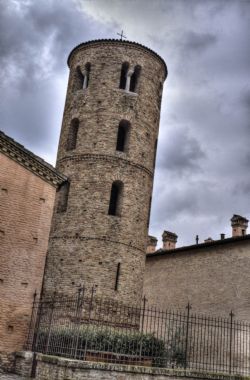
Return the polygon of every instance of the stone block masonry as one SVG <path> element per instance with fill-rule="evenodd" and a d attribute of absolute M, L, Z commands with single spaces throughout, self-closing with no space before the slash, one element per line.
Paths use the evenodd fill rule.
<path fill-rule="evenodd" d="M 138 304 L 142 296 L 143 280 L 148 224 L 159 123 L 162 86 L 167 74 L 164 61 L 156 54 L 147 48 L 135 43 L 111 40 L 100 40 L 81 44 L 73 50 L 68 60 L 70 71 L 68 87 L 57 160 L 57 169 L 69 179 L 69 189 L 63 188 L 57 193 L 55 211 L 53 216 L 44 281 L 44 294 L 48 295 L 56 291 L 65 294 L 75 292 L 79 285 L 91 286 L 95 285 L 96 293 L 108 298 L 131 304 Z M 131 90 L 120 88 L 123 63 L 128 66 L 128 76 L 141 68 L 136 87 Z M 118 129 L 122 123 L 123 128 L 123 140 L 117 145 L 119 135 Z M 110 213 L 110 208 L 114 207 L 114 202 L 117 202 L 117 212 Z M 116 184 L 116 195 L 112 199 L 113 184 Z"/>

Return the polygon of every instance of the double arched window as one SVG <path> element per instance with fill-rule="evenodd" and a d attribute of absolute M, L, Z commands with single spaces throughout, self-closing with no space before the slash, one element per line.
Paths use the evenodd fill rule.
<path fill-rule="evenodd" d="M 117 139 L 116 150 L 119 151 L 123 152 L 127 150 L 128 146 L 128 142 L 130 129 L 130 123 L 126 120 L 122 120 L 119 124 L 118 128 Z"/>
<path fill-rule="evenodd" d="M 72 150 L 76 148 L 77 138 L 79 126 L 79 120 L 76 118 L 71 121 L 71 122 L 68 134 L 68 136 L 66 144 L 66 150 L 68 151 Z"/>
<path fill-rule="evenodd" d="M 128 62 L 124 62 L 122 65 L 121 71 L 120 82 L 119 88 L 122 89 L 126 89 L 127 76 L 129 68 L 129 64 Z"/>
<path fill-rule="evenodd" d="M 122 201 L 123 189 L 123 183 L 120 181 L 116 181 L 112 183 L 112 184 L 110 196 L 109 208 L 108 213 L 109 215 L 120 216 L 121 214 Z"/>
<path fill-rule="evenodd" d="M 138 91 L 137 90 L 138 81 L 141 69 L 142 68 L 138 65 L 136 65 L 133 72 L 131 76 L 130 83 L 129 91 L 134 92 Z"/>
<path fill-rule="evenodd" d="M 90 72 L 91 68 L 91 64 L 90 63 L 86 63 L 83 70 L 82 68 L 81 70 L 80 66 L 77 66 L 75 74 L 75 89 L 78 90 L 85 89 L 87 88 L 89 84 Z"/>
<path fill-rule="evenodd" d="M 129 92 L 137 92 L 138 82 L 140 74 L 141 68 L 140 64 L 135 66 L 135 67 L 131 69 L 129 67 L 129 63 L 125 61 L 122 65 L 121 70 L 120 83 L 119 88 L 125 90 Z"/>

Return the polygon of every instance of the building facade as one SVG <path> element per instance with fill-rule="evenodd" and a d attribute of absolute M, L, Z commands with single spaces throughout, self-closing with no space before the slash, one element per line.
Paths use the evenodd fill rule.
<path fill-rule="evenodd" d="M 192 306 L 192 311 L 202 312 L 208 315 L 214 315 L 228 317 L 231 310 L 237 319 L 250 320 L 250 290 L 249 286 L 250 272 L 250 236 L 247 232 L 248 220 L 238 215 L 234 215 L 231 220 L 232 230 L 232 237 L 227 238 L 222 234 L 220 240 L 207 239 L 202 243 L 177 248 L 166 245 L 166 232 L 163 236 L 163 248 L 148 254 L 146 261 L 146 269 L 144 283 L 144 293 L 149 303 L 162 309 L 177 308 L 184 310 L 189 302 Z"/>
<path fill-rule="evenodd" d="M 41 287 L 48 242 L 49 232 L 56 188 L 65 178 L 57 173 L 54 168 L 38 157 L 33 154 L 0 131 L 0 253 L 0 366 L 10 365 L 13 352 L 22 349 L 27 333 L 30 320 L 32 305 L 35 291 L 39 296 Z"/>
<path fill-rule="evenodd" d="M 63 120 L 57 160 L 57 169 L 69 178 L 57 194 L 52 222 L 44 280 L 44 295 L 48 295 L 55 291 L 64 294 L 74 293 L 80 285 L 94 286 L 97 294 L 127 303 L 135 304 L 141 301 L 145 260 L 145 256 L 159 124 L 161 99 L 163 84 L 167 74 L 166 64 L 156 53 L 139 44 L 125 41 L 111 40 L 98 40 L 81 44 L 71 51 L 68 61 L 70 72 Z"/>

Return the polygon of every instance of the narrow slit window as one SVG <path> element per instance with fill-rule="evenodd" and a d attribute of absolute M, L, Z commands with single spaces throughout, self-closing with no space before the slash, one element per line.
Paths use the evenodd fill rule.
<path fill-rule="evenodd" d="M 129 68 L 129 66 L 128 62 L 124 62 L 122 65 L 121 70 L 120 83 L 119 88 L 122 89 L 126 89 L 127 76 Z"/>
<path fill-rule="evenodd" d="M 128 137 L 130 125 L 129 121 L 123 120 L 119 123 L 118 129 L 117 138 L 116 150 L 119 151 L 123 152 L 127 149 L 128 141 Z"/>
<path fill-rule="evenodd" d="M 114 181 L 112 185 L 110 197 L 109 208 L 108 214 L 111 215 L 120 216 L 121 210 L 121 202 L 123 186 L 122 182 L 118 181 Z"/>
<path fill-rule="evenodd" d="M 120 270 L 121 265 L 119 262 L 117 265 L 116 275 L 115 286 L 115 291 L 119 290 L 118 289 L 119 284 Z"/>
<path fill-rule="evenodd" d="M 73 119 L 70 126 L 68 136 L 66 145 L 66 149 L 67 151 L 72 150 L 76 148 L 77 138 L 79 126 L 79 120 L 77 119 Z"/>
<path fill-rule="evenodd" d="M 150 219 L 151 209 L 152 197 L 150 197 L 149 202 L 148 217 L 147 224 L 147 228 L 148 228 L 150 223 Z"/>
<path fill-rule="evenodd" d="M 158 143 L 158 139 L 156 139 L 155 142 L 154 151 L 154 155 L 153 168 L 155 168 L 156 160 L 157 149 Z"/>
<path fill-rule="evenodd" d="M 57 212 L 64 212 L 67 210 L 68 200 L 69 195 L 70 183 L 67 181 L 60 186 L 60 187 L 58 191 L 58 201 Z"/>
<path fill-rule="evenodd" d="M 129 91 L 134 92 L 138 91 L 137 90 L 139 77 L 140 75 L 141 67 L 138 65 L 136 65 L 133 73 L 131 76 L 130 82 L 130 86 Z"/>

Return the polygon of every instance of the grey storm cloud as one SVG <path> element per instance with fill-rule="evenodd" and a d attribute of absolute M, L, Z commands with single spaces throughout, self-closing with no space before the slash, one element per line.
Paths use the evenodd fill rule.
<path fill-rule="evenodd" d="M 205 154 L 202 149 L 200 144 L 195 137 L 191 136 L 188 127 L 179 127 L 177 131 L 170 136 L 165 142 L 164 150 L 160 151 L 160 156 L 157 160 L 158 168 L 168 170 L 166 171 L 171 171 L 177 175 L 185 174 L 189 174 L 194 171 L 200 170 L 200 160 L 205 159 Z"/>
<path fill-rule="evenodd" d="M 91 39 L 97 36 L 91 22 L 75 5 L 73 1 L 63 0 L 52 0 L 35 2 L 22 0 L 18 1 L 11 0 L 7 1 L 0 1 L 0 58 L 1 70 L 0 74 L 1 90 L 5 95 L 0 102 L 1 128 L 31 149 L 53 162 L 56 152 L 67 82 L 67 57 L 72 48 L 84 39 Z M 103 32 L 107 31 L 103 27 Z"/>
<path fill-rule="evenodd" d="M 2 96 L 0 102 L 1 129 L 37 154 L 54 164 L 66 92 L 68 70 L 66 64 L 67 56 L 74 46 L 83 41 L 100 38 L 115 38 L 123 28 L 128 39 L 141 43 L 156 51 L 166 60 L 169 72 L 164 88 L 150 227 L 150 233 L 159 238 L 164 228 L 179 234 L 179 245 L 193 243 L 196 233 L 202 239 L 211 236 L 215 238 L 222 232 L 230 233 L 229 219 L 234 212 L 250 218 L 249 200 L 250 128 L 249 120 L 250 100 L 250 2 L 246 0 L 154 0 L 123 1 L 119 0 L 7 0 L 0 0 L 0 84 Z"/>
<path fill-rule="evenodd" d="M 183 44 L 185 48 L 185 49 L 188 53 L 193 54 L 193 51 L 197 51 L 199 53 L 208 48 L 212 45 L 216 43 L 217 39 L 216 35 L 215 35 L 208 33 L 200 33 L 202 34 L 193 31 L 189 31 L 184 37 L 184 41 Z"/>

